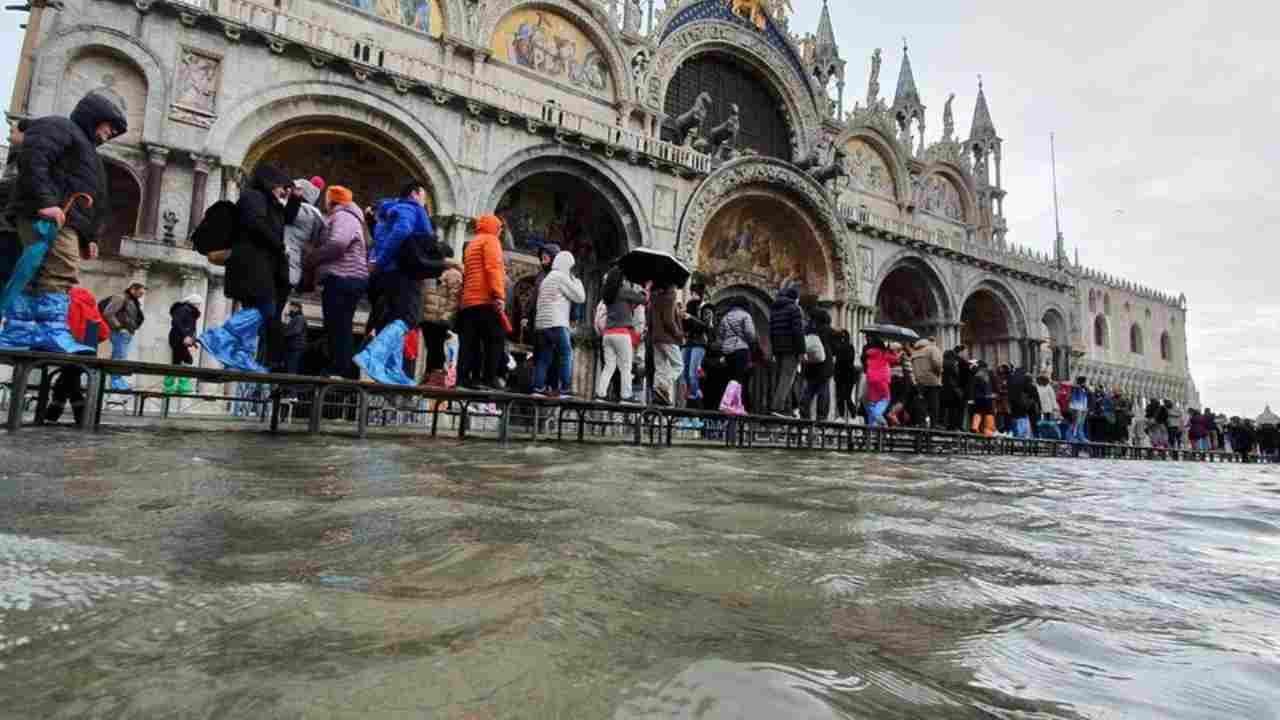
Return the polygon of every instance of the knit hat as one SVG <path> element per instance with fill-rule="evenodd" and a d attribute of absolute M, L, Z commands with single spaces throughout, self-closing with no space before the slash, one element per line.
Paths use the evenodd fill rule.
<path fill-rule="evenodd" d="M 336 185 L 328 188 L 326 192 L 326 198 L 329 205 L 334 206 L 353 202 L 353 194 L 351 190 L 345 187 Z"/>
<path fill-rule="evenodd" d="M 313 185 L 309 180 L 301 178 L 294 180 L 293 185 L 302 192 L 303 197 L 308 204 L 314 205 L 320 194 L 320 190 Z"/>
<path fill-rule="evenodd" d="M 326 187 L 326 182 L 322 177 L 318 176 L 313 176 L 309 182 L 320 191 L 324 191 Z"/>

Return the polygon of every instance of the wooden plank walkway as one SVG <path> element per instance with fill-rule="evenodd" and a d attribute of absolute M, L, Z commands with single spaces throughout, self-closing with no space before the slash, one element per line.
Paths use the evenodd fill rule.
<path fill-rule="evenodd" d="M 199 400 L 269 405 L 271 433 L 281 432 L 282 409 L 292 422 L 292 408 L 307 408 L 306 434 L 321 433 L 326 409 L 353 417 L 356 437 L 366 437 L 371 423 L 390 412 L 429 416 L 429 435 L 438 437 L 442 417 L 451 422 L 459 439 L 484 437 L 489 432 L 473 429 L 483 417 L 492 419 L 498 441 L 620 442 L 656 446 L 687 445 L 929 455 L 1060 457 L 1197 462 L 1242 462 L 1237 454 L 1181 449 L 1146 448 L 1126 445 L 1068 443 L 1064 441 L 994 437 L 919 428 L 871 428 L 859 425 L 767 416 L 729 416 L 700 410 L 536 397 L 520 394 L 387 385 L 309 376 L 251 373 L 217 369 L 112 360 L 94 357 L 0 350 L 0 365 L 14 368 L 5 427 L 13 434 L 23 429 L 30 393 L 36 389 L 34 425 L 43 424 L 44 410 L 49 403 L 52 373 L 66 365 L 87 373 L 86 404 L 79 429 L 92 432 L 101 426 L 103 407 L 109 396 L 129 397 L 135 403 L 131 415 L 142 417 L 148 400 L 161 401 L 160 419 L 169 419 L 172 400 Z M 209 383 L 257 383 L 273 388 L 264 400 L 218 395 L 179 395 L 143 390 L 117 391 L 109 389 L 110 375 L 186 377 Z M 405 399 L 426 399 L 432 410 L 400 409 L 397 404 Z M 29 382 L 33 372 L 41 377 L 34 389 Z M 378 407 L 374 399 L 383 398 L 391 407 Z"/>

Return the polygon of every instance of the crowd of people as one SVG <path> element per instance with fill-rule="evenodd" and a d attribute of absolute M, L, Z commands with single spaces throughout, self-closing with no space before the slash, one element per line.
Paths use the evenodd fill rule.
<path fill-rule="evenodd" d="M 232 370 L 302 374 L 309 327 L 295 293 L 320 290 L 323 325 L 323 374 L 352 380 L 362 373 L 381 384 L 418 385 L 415 362 L 420 341 L 427 350 L 423 386 L 523 392 L 546 397 L 574 395 L 574 307 L 588 300 L 573 254 L 549 243 L 538 247 L 540 267 L 532 300 L 532 353 L 509 353 L 508 286 L 498 216 L 480 216 L 458 262 L 448 243 L 440 241 L 427 208 L 428 190 L 420 180 L 406 180 L 395 199 L 356 198 L 351 190 L 318 177 L 291 178 L 264 162 L 235 202 L 215 205 L 195 232 L 223 239 L 207 256 L 226 268 L 226 294 L 235 304 L 227 322 L 198 334 L 203 299 L 195 294 L 170 306 L 171 363 L 189 366 L 200 348 Z M 605 276 L 593 317 L 597 371 L 583 398 L 630 403 L 646 396 L 658 405 L 679 405 L 733 414 L 760 413 L 888 426 L 926 427 L 982 434 L 1274 454 L 1276 430 L 1159 400 L 1140 407 L 1120 390 L 1089 385 L 1086 378 L 1056 383 L 1047 372 L 976 360 L 964 345 L 943 351 L 934 339 L 869 335 L 859 351 L 848 331 L 834 329 L 830 315 L 792 282 L 780 288 L 768 311 L 768 327 L 758 328 L 746 299 L 707 303 L 705 283 L 696 279 L 686 290 L 671 283 L 632 284 L 616 264 Z M 97 257 L 96 234 L 110 206 L 98 147 L 127 131 L 127 120 L 108 98 L 91 92 L 68 116 L 24 120 L 10 128 L 11 149 L 0 194 L 0 280 L 7 280 L 43 220 L 53 229 L 46 259 L 3 318 L 0 348 L 95 354 L 97 345 L 110 341 L 112 359 L 126 359 L 133 339 L 145 322 L 145 285 L 138 282 L 99 302 L 77 283 L 80 259 Z M 79 373 L 69 366 L 55 393 L 54 418 L 68 401 L 80 415 Z M 354 336 L 355 316 L 366 297 L 371 307 L 362 343 Z M 177 394 L 193 392 L 189 379 L 169 377 L 164 389 Z M 112 377 L 115 390 L 129 389 L 125 378 Z M 77 194 L 92 202 L 62 205 Z"/>

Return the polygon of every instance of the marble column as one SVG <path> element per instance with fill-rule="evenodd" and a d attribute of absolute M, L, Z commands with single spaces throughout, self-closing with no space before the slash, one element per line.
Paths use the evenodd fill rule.
<path fill-rule="evenodd" d="M 188 237 L 193 232 L 201 220 L 206 206 L 206 200 L 208 176 L 216 158 L 199 155 L 192 155 L 194 166 L 191 200 L 188 216 Z"/>
<path fill-rule="evenodd" d="M 145 238 L 153 240 L 156 238 L 160 212 L 160 205 L 163 188 L 163 179 L 170 152 L 168 148 L 156 145 L 147 145 L 148 167 L 143 205 L 142 234 Z"/>
<path fill-rule="evenodd" d="M 240 178 L 241 172 L 239 167 L 231 165 L 222 165 L 222 187 L 220 199 L 234 201 L 238 199 L 240 192 Z"/>

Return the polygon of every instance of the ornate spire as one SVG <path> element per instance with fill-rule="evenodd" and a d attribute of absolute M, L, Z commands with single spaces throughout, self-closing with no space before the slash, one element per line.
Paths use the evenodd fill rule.
<path fill-rule="evenodd" d="M 830 53 L 830 57 L 838 57 L 839 53 L 830 16 L 827 0 L 824 0 L 816 36 L 816 53 L 817 57 L 823 57 L 824 53 Z"/>
<path fill-rule="evenodd" d="M 993 123 L 984 91 L 981 76 L 979 76 L 979 88 L 971 130 L 970 140 L 977 140 L 997 137 L 997 133 Z"/>
<path fill-rule="evenodd" d="M 922 105 L 916 86 L 909 58 L 908 47 L 904 39 L 904 54 L 896 91 L 894 105 L 898 107 L 910 105 L 917 106 Z"/>

